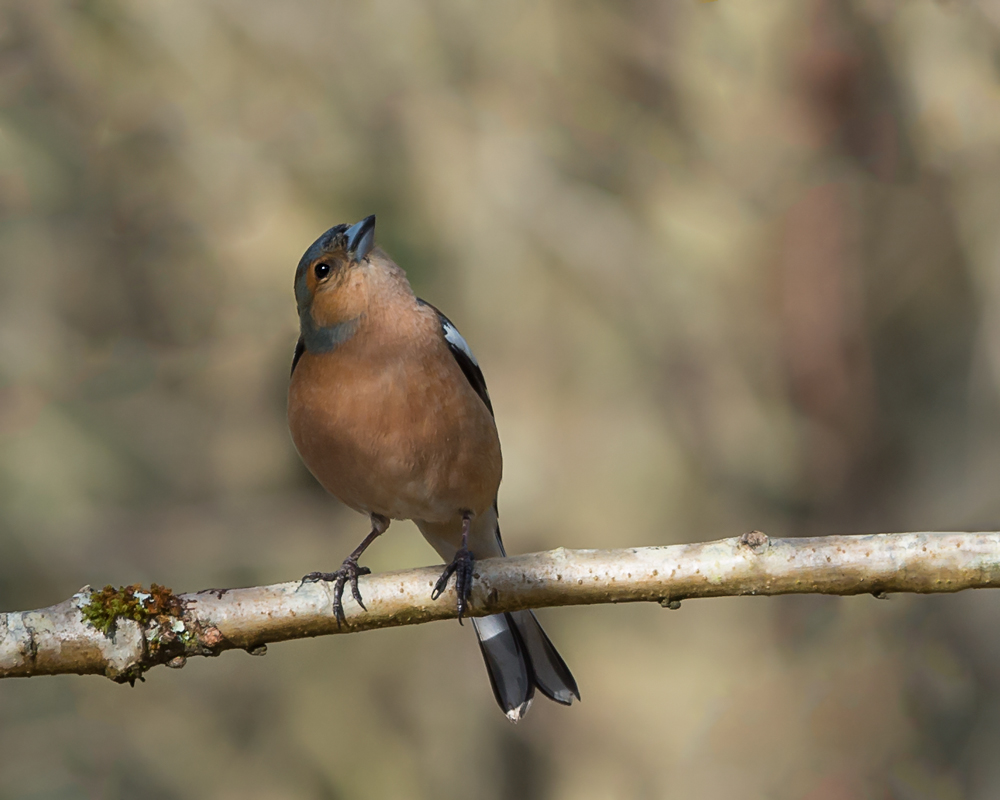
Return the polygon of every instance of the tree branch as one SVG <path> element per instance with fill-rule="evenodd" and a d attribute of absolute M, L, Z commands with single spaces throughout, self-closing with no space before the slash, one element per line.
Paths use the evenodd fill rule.
<path fill-rule="evenodd" d="M 814 593 L 839 595 L 870 594 L 881 597 L 890 592 L 936 593 L 1000 586 L 1000 533 L 908 533 L 771 540 L 757 530 L 740 537 L 699 544 L 608 550 L 559 550 L 477 562 L 471 613 L 475 616 L 520 609 L 570 605 L 651 601 L 676 609 L 683 598 Z M 101 674 L 120 682 L 133 682 L 158 663 L 179 668 L 192 655 L 214 656 L 233 648 L 263 655 L 267 643 L 455 618 L 457 601 L 451 589 L 436 602 L 429 597 L 442 568 L 428 567 L 364 577 L 359 582 L 367 613 L 345 594 L 346 625 L 339 627 L 331 612 L 331 586 L 293 583 L 175 595 L 155 585 L 149 592 L 82 589 L 69 600 L 41 610 L 0 614 L 0 678 L 52 674 Z"/>

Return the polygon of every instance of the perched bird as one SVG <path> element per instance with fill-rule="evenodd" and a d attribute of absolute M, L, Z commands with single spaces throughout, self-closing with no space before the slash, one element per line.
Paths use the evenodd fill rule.
<path fill-rule="evenodd" d="M 294 286 L 301 332 L 293 358 L 288 400 L 289 425 L 297 451 L 319 483 L 348 506 L 371 517 L 372 530 L 335 573 L 311 573 L 302 580 L 334 582 L 334 615 L 345 621 L 341 598 L 347 584 L 363 609 L 357 576 L 371 572 L 357 561 L 368 546 L 388 528 L 391 519 L 411 519 L 447 564 L 431 596 L 437 599 L 455 573 L 460 622 L 469 600 L 475 558 L 505 556 L 498 525 L 497 496 L 502 470 L 501 450 L 491 403 L 479 364 L 455 326 L 433 306 L 415 297 L 403 270 L 374 244 L 375 216 L 370 216 L 353 225 L 338 224 L 319 237 L 304 254 L 297 267 Z M 580 696 L 574 678 L 530 610 L 472 618 L 497 702 L 511 720 L 517 722 L 526 711 L 536 690 L 566 706 Z"/>

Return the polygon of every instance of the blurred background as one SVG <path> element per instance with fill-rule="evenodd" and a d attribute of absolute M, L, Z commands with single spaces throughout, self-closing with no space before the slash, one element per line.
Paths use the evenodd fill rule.
<path fill-rule="evenodd" d="M 665 544 L 734 536 L 756 527 L 774 536 L 1000 527 L 1000 4 L 995 0 L 764 0 L 483 3 L 441 0 L 360 3 L 156 0 L 144 2 L 2 0 L 0 21 L 0 609 L 21 610 L 59 602 L 84 585 L 161 582 L 179 591 L 278 582 L 337 565 L 367 531 L 367 522 L 324 494 L 297 460 L 284 424 L 285 389 L 297 324 L 291 282 L 300 253 L 327 227 L 377 213 L 379 242 L 408 272 L 416 291 L 453 318 L 480 357 L 494 400 L 506 461 L 499 505 L 508 551 Z M 233 653 L 154 673 L 133 689 L 90 676 L 0 682 L 0 798 L 733 798 L 986 798 L 1000 795 L 1000 594 L 949 596 L 692 600 L 677 612 L 644 605 L 543 611 L 544 622 L 580 681 L 584 702 L 567 710 L 540 699 L 516 728 L 496 709 L 472 631 L 449 623 L 274 645 L 264 659 Z M 375 571 L 437 561 L 411 525 L 397 523 L 365 558 Z"/>

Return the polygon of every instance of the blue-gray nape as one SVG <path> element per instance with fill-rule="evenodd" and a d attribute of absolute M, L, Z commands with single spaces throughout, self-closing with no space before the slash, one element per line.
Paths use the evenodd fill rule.
<path fill-rule="evenodd" d="M 315 354 L 331 352 L 352 337 L 357 329 L 360 317 L 333 325 L 322 327 L 316 325 L 309 309 L 305 309 L 300 312 L 300 328 L 303 341 L 308 352 Z"/>

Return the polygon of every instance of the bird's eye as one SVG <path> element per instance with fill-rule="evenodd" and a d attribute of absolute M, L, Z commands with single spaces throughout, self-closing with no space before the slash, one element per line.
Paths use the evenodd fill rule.
<path fill-rule="evenodd" d="M 320 263 L 315 265 L 314 272 L 316 278 L 321 280 L 327 277 L 331 271 L 331 267 L 328 263 Z"/>

